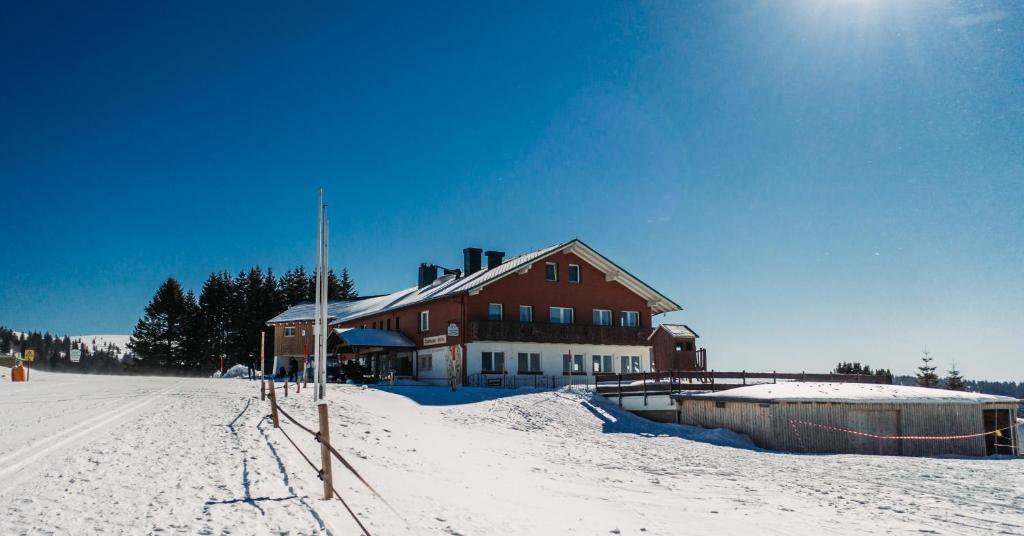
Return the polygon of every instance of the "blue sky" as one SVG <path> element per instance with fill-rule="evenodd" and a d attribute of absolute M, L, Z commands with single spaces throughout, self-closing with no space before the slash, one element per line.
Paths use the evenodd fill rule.
<path fill-rule="evenodd" d="M 325 187 L 332 220 L 332 266 L 348 266 L 363 293 L 385 292 L 413 284 L 419 261 L 456 265 L 466 245 L 520 252 L 578 236 L 686 307 L 662 320 L 687 323 L 699 333 L 714 369 L 826 370 L 840 360 L 860 360 L 910 373 L 926 345 L 942 369 L 955 360 L 969 377 L 1024 380 L 1024 7 L 1014 2 L 929 3 L 809 0 L 785 2 L 554 3 L 345 5 L 308 3 L 292 9 L 272 4 L 9 4 L 0 23 L 0 182 L 0 228 L 5 244 L 0 270 L 0 325 L 65 333 L 129 333 L 160 281 L 172 275 L 197 291 L 209 271 L 314 264 L 316 187 Z"/>

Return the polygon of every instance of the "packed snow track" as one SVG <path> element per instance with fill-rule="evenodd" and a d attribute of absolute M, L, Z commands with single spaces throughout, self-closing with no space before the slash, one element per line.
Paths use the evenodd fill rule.
<path fill-rule="evenodd" d="M 692 534 L 1024 534 L 1024 459 L 923 459 L 843 455 L 811 456 L 763 452 L 732 433 L 650 423 L 585 393 L 396 387 L 390 390 L 331 385 L 329 391 L 332 442 L 399 512 L 392 512 L 336 463 L 335 486 L 374 535 L 414 534 L 506 535 L 511 534 L 645 535 Z M 259 401 L 258 383 L 242 380 L 113 377 L 34 373 L 29 384 L 0 383 L 0 497 L 6 509 L 0 517 L 0 534 L 359 534 L 340 502 L 322 500 L 322 482 L 266 417 L 268 405 Z M 279 400 L 291 415 L 312 427 L 318 419 L 308 391 Z M 320 462 L 317 442 L 285 421 L 282 426 L 314 462 Z"/>

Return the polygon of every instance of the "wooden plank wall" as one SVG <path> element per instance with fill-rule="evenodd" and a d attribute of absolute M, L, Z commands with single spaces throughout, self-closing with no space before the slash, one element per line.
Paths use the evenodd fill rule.
<path fill-rule="evenodd" d="M 883 403 L 861 404 L 819 402 L 777 402 L 772 403 L 725 401 L 723 407 L 716 407 L 716 401 L 704 399 L 678 400 L 679 422 L 711 428 L 724 428 L 747 434 L 758 446 L 774 450 L 794 452 L 882 454 L 918 456 L 932 456 L 942 454 L 981 456 L 986 454 L 984 437 L 936 440 L 882 440 L 860 436 L 839 430 L 807 425 L 801 422 L 880 435 L 925 436 L 951 436 L 984 433 L 982 409 L 1013 409 L 1007 404 L 969 404 L 959 403 L 893 404 Z"/>

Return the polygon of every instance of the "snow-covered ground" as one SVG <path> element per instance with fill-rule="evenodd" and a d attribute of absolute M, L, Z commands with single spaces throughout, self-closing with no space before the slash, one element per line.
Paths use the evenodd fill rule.
<path fill-rule="evenodd" d="M 734 434 L 649 422 L 584 393 L 514 391 L 403 386 L 390 390 L 331 384 L 329 392 L 332 441 L 399 512 L 402 520 L 335 464 L 335 485 L 374 535 L 411 534 L 505 535 L 510 534 L 919 534 L 1024 534 L 1024 459 L 927 459 L 841 455 L 807 456 L 758 451 Z M 29 384 L 0 383 L 0 497 L 6 509 L 0 517 L 0 534 L 144 534 L 358 534 L 340 502 L 322 500 L 320 480 L 282 434 L 266 421 L 267 405 L 259 401 L 257 383 L 244 380 L 106 377 L 34 373 Z M 280 401 L 293 416 L 312 426 L 317 416 L 307 391 Z M 287 422 L 281 426 L 317 464 L 318 444 Z"/>

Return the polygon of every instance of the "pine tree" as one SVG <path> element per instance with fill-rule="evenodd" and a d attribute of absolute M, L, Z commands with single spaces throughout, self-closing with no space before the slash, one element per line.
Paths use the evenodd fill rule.
<path fill-rule="evenodd" d="M 311 290 L 310 278 L 302 265 L 292 270 L 287 271 L 280 279 L 279 284 L 280 291 L 285 305 L 289 307 L 299 303 L 313 301 L 310 294 Z"/>
<path fill-rule="evenodd" d="M 187 370 L 200 370 L 203 358 L 206 354 L 205 349 L 201 311 L 195 295 L 191 289 L 185 294 L 185 312 L 183 324 L 182 357 L 182 367 Z"/>
<path fill-rule="evenodd" d="M 178 365 L 182 360 L 187 309 L 182 288 L 176 279 L 170 277 L 159 289 L 145 309 L 145 316 L 138 321 L 129 346 L 150 366 L 172 367 Z"/>
<path fill-rule="evenodd" d="M 936 368 L 935 366 L 931 365 L 933 359 L 927 349 L 923 351 L 922 360 L 922 365 L 918 367 L 918 373 L 915 379 L 920 387 L 937 387 L 939 383 L 939 378 L 935 372 Z"/>
<path fill-rule="evenodd" d="M 220 357 L 228 355 L 228 342 L 233 326 L 231 320 L 233 312 L 231 308 L 233 296 L 233 285 L 231 277 L 226 271 L 219 274 L 212 272 L 205 282 L 199 298 L 199 314 L 201 330 L 204 370 L 212 370 L 219 366 Z"/>
<path fill-rule="evenodd" d="M 349 300 L 358 297 L 358 293 L 355 287 L 355 284 L 351 277 L 347 268 L 343 268 L 341 277 L 339 283 L 339 298 L 345 300 Z"/>
<path fill-rule="evenodd" d="M 951 366 L 944 381 L 946 389 L 961 391 L 966 390 L 966 383 L 964 379 L 961 375 L 955 362 L 950 365 Z"/>

